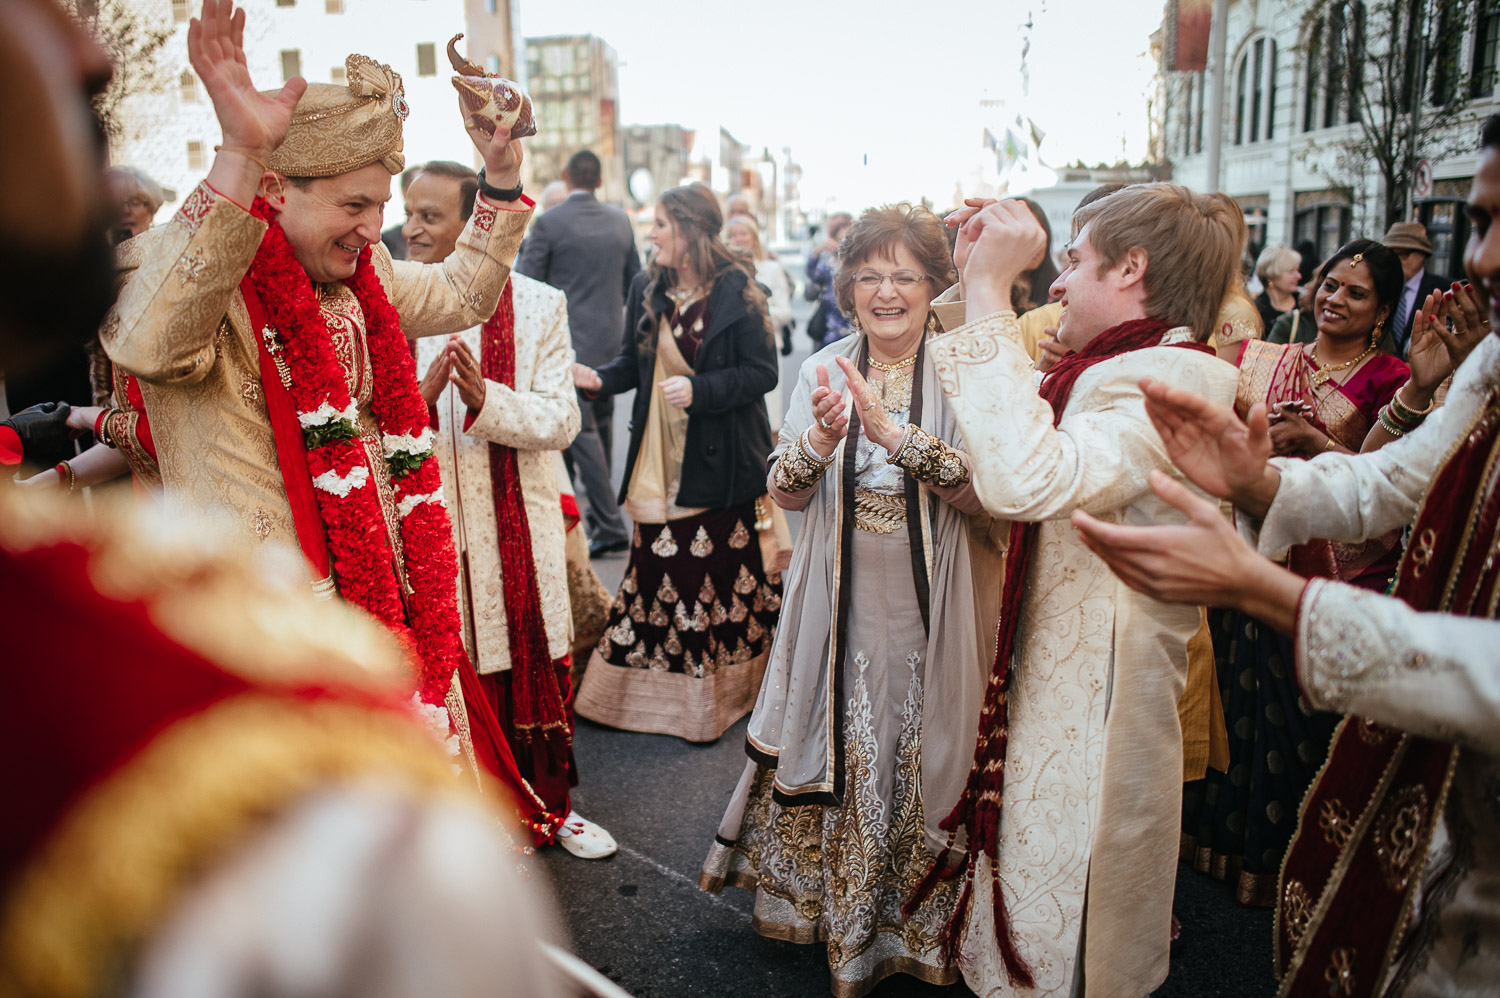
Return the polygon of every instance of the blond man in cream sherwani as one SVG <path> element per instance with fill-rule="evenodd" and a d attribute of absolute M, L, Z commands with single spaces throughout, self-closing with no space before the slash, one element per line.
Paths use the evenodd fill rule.
<path fill-rule="evenodd" d="M 1177 707 L 1187 679 L 1187 643 L 1200 626 L 1197 607 L 1163 604 L 1127 589 L 1082 543 L 1067 518 L 1079 508 L 1116 523 L 1179 522 L 1181 514 L 1154 496 L 1146 480 L 1151 468 L 1175 473 L 1144 408 L 1139 379 L 1151 377 L 1230 404 L 1237 372 L 1198 344 L 1209 332 L 1237 261 L 1244 225 L 1232 201 L 1158 183 L 1129 188 L 1081 209 L 1066 269 L 1054 286 L 1066 307 L 1057 338 L 1071 351 L 1040 386 L 1009 305 L 1009 287 L 1045 238 L 1021 201 L 999 202 L 968 214 L 956 251 L 967 323 L 931 341 L 928 350 L 973 455 L 975 490 L 988 513 L 1013 521 L 1001 646 L 1009 628 L 1011 655 L 997 664 L 986 698 L 971 784 L 950 822 L 966 833 L 972 896 L 964 917 L 960 960 L 966 981 L 979 995 L 1091 995 L 1126 998 L 1150 994 L 1167 976 L 1171 910 L 1177 856 L 1183 749 Z"/>

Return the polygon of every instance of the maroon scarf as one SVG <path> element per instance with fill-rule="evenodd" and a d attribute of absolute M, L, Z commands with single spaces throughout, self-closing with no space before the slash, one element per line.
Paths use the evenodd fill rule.
<path fill-rule="evenodd" d="M 570 733 L 563 696 L 549 652 L 534 561 L 532 543 L 515 448 L 490 443 L 490 466 L 512 673 L 513 727 L 527 741 L 565 741 Z M 512 283 L 507 281 L 495 313 L 481 329 L 481 374 L 485 379 L 516 389 L 515 318 Z"/>
<path fill-rule="evenodd" d="M 1032 973 L 1014 944 L 996 864 L 1008 737 L 1007 705 L 1019 620 L 1040 524 L 1015 521 L 1011 527 L 994 665 L 986 688 L 973 764 L 961 798 L 939 827 L 949 831 L 949 842 L 903 910 L 908 918 L 940 878 L 957 876 L 957 869 L 949 869 L 950 854 L 960 828 L 967 830 L 968 840 L 964 890 L 944 934 L 948 956 L 956 950 L 960 925 L 972 891 L 979 852 L 990 857 L 996 939 L 1011 984 L 1034 988 Z M 1041 384 L 1039 395 L 1052 406 L 1055 426 L 1060 422 L 1078 378 L 1093 366 L 1127 352 L 1159 346 L 1169 324 L 1150 318 L 1125 322 L 1102 333 L 1081 350 L 1058 361 Z M 1183 343 L 1188 347 L 1212 352 L 1201 344 Z"/>

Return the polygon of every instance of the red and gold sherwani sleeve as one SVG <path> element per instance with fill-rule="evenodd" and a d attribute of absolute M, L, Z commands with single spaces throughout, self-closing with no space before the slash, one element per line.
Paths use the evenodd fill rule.
<path fill-rule="evenodd" d="M 123 283 L 116 305 L 100 329 L 101 344 L 112 361 L 143 380 L 157 384 L 196 384 L 205 377 L 216 361 L 218 328 L 257 252 L 266 224 L 203 183 L 193 190 L 169 222 L 122 244 L 117 257 Z"/>
<path fill-rule="evenodd" d="M 506 204 L 492 203 L 481 195 L 476 197 L 473 213 L 459 237 L 455 251 L 439 264 L 423 264 L 410 261 L 392 261 L 384 247 L 375 246 L 375 263 L 408 338 L 455 333 L 483 323 L 494 313 L 514 262 L 532 212 L 532 203 L 528 198 Z"/>

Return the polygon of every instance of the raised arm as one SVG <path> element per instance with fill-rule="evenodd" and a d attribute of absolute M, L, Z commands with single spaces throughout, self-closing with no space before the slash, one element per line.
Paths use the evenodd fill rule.
<path fill-rule="evenodd" d="M 543 333 L 534 376 L 530 386 L 514 390 L 497 382 L 486 380 L 483 404 L 465 431 L 471 436 L 522 450 L 560 450 L 566 448 L 577 434 L 581 419 L 572 377 L 574 354 L 570 344 L 566 306 L 563 294 L 548 290 L 547 298 L 551 307 L 546 310 Z"/>
<path fill-rule="evenodd" d="M 532 201 L 524 197 L 512 202 L 492 201 L 482 195 L 476 197 L 473 213 L 459 236 L 455 250 L 442 263 L 424 264 L 411 261 L 388 261 L 392 269 L 391 300 L 401 317 L 403 330 L 410 338 L 458 332 L 486 321 L 495 311 L 531 215 Z M 377 261 L 389 260 L 388 252 L 376 247 Z"/>
<path fill-rule="evenodd" d="M 1078 509 L 1101 513 L 1121 508 L 1147 492 L 1145 473 L 1149 468 L 1172 468 L 1161 440 L 1148 419 L 1139 387 L 1123 376 L 1088 387 L 1099 403 L 1054 425 L 1052 408 L 1037 392 L 1030 358 L 1017 341 L 1018 330 L 1014 314 L 1000 311 L 929 342 L 928 350 L 970 450 L 976 492 L 986 511 L 995 516 L 1028 521 L 1055 519 Z M 1230 366 L 1207 363 L 1193 351 L 1167 347 L 1140 352 L 1133 364 L 1155 366 L 1166 379 L 1223 400 L 1232 399 L 1236 374 Z M 1101 367 L 1125 362 L 1118 359 L 1104 362 Z"/>

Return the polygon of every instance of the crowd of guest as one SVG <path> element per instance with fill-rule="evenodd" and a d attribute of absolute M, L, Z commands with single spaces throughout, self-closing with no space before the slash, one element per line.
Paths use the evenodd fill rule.
<path fill-rule="evenodd" d="M 113 973 L 180 984 L 198 970 L 230 976 L 263 949 L 272 980 L 295 978 L 266 929 L 309 882 L 286 855 L 361 858 L 329 875 L 345 910 L 372 913 L 330 950 L 368 953 L 399 934 L 384 898 L 497 926 L 521 994 L 554 992 L 534 939 L 548 902 L 514 881 L 508 859 L 553 844 L 590 861 L 616 852 L 614 837 L 573 808 L 575 715 L 618 729 L 714 742 L 747 714 L 745 767 L 708 846 L 699 886 L 752 891 L 756 933 L 826 947 L 832 993 L 857 998 L 894 973 L 990 995 L 1147 995 L 1163 983 L 1181 926 L 1171 909 L 1178 859 L 1231 884 L 1237 903 L 1276 909 L 1276 973 L 1286 994 L 1481 994 L 1500 968 L 1495 817 L 1500 498 L 1500 305 L 1500 115 L 1483 125 L 1466 284 L 1429 271 L 1434 246 L 1418 221 L 1335 249 L 1264 247 L 1245 285 L 1245 216 L 1233 199 L 1164 183 L 1101 186 L 1078 204 L 1057 261 L 1046 213 L 1030 199 L 973 199 L 943 217 L 903 201 L 829 218 L 804 273 L 814 351 L 782 387 L 780 358 L 794 352 L 794 279 L 766 245 L 750 199 L 689 183 L 656 196 L 644 260 L 628 214 L 600 200 L 602 161 L 581 149 L 536 204 L 522 190 L 522 140 L 467 126 L 482 168 L 404 159 L 400 78 L 376 61 L 350 56 L 359 86 L 291 82 L 274 98 L 257 94 L 243 59 L 244 12 L 207 0 L 188 42 L 225 134 L 209 175 L 158 225 L 167 194 L 141 170 L 101 166 L 76 233 L 80 306 L 64 339 L 39 326 L 24 287 L 0 298 L 8 418 L 0 422 L 0 463 L 25 467 L 0 493 L 0 590 L 13 608 L 90 625 L 79 708 L 60 723 L 58 774 L 11 779 L 24 813 L 8 839 L 0 941 L 32 993 L 84 993 Z M 223 545 L 157 570 L 142 527 L 117 535 L 67 497 L 118 479 L 124 505 L 213 518 Z M 26 16 L 0 28 L 75 50 L 72 76 L 40 60 L 0 68 L 76 106 L 107 72 L 85 38 L 25 0 Z M 431 930 L 386 948 L 393 976 L 469 995 L 472 932 Z M 28 668 L 5 735 L 19 754 L 66 687 Z M 123 862 L 150 888 L 106 897 L 88 876 Z M 616 396 L 631 394 L 629 440 L 612 477 Z M 277 572 L 236 568 L 233 544 L 283 559 Z M 396 176 L 405 220 L 382 231 L 382 206 Z M 604 590 L 594 560 L 622 555 L 619 589 Z M 81 928 L 57 897 L 111 916 Z M 174 926 L 145 897 L 187 900 Z M 529 924 L 494 907 L 502 894 L 535 914 Z"/>

